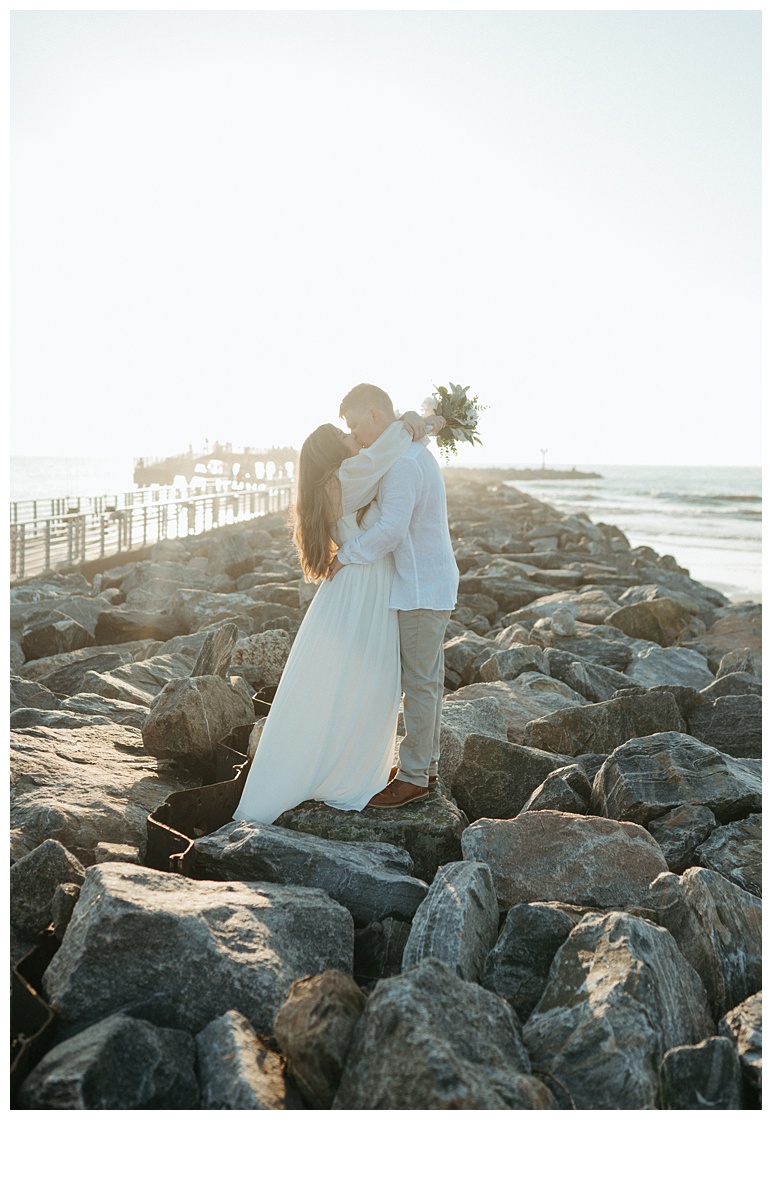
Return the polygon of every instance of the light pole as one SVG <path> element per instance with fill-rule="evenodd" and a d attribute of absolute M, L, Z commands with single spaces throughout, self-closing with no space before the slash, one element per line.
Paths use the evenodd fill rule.
<path fill-rule="evenodd" d="M 540 452 L 542 456 L 542 461 L 541 468 L 543 472 L 546 468 L 545 467 L 545 461 L 546 455 L 548 451 L 547 449 L 541 449 Z"/>

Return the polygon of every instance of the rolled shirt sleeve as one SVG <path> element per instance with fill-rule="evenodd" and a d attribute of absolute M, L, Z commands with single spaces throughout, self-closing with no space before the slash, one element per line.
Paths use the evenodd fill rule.
<path fill-rule="evenodd" d="M 410 458 L 399 457 L 382 481 L 379 500 L 381 515 L 377 522 L 361 534 L 345 543 L 338 552 L 338 560 L 346 565 L 371 563 L 383 558 L 394 550 L 406 537 L 417 500 L 420 484 L 420 477 L 414 462 Z"/>
<path fill-rule="evenodd" d="M 342 512 L 344 516 L 353 513 L 374 499 L 380 482 L 388 470 L 395 464 L 412 442 L 412 438 L 401 421 L 394 421 L 371 446 L 363 449 L 356 455 L 342 461 L 338 471 L 341 487 Z"/>

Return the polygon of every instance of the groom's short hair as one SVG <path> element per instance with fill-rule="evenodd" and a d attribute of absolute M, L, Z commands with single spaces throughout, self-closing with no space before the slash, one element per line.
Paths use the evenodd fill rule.
<path fill-rule="evenodd" d="M 370 408 L 375 408 L 391 419 L 395 419 L 395 415 L 392 401 L 386 392 L 374 385 L 367 383 L 360 383 L 350 390 L 343 399 L 340 406 L 339 416 L 344 419 L 346 414 L 355 411 L 361 412 Z"/>

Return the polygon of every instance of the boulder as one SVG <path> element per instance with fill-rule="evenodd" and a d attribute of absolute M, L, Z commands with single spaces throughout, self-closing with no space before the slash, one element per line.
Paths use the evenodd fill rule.
<path fill-rule="evenodd" d="M 517 816 L 535 789 L 553 772 L 567 763 L 566 758 L 481 735 L 470 735 L 465 742 L 462 761 L 454 776 L 452 792 L 453 798 L 471 822 L 487 817 L 497 819 L 506 819 Z"/>
<path fill-rule="evenodd" d="M 661 598 L 623 605 L 605 619 L 605 623 L 622 631 L 632 637 L 654 642 L 663 647 L 670 646 L 678 642 L 690 627 L 693 613 L 689 608 L 669 597 Z"/>
<path fill-rule="evenodd" d="M 738 1051 L 745 1088 L 746 1106 L 761 1107 L 762 1077 L 762 994 L 759 990 L 723 1016 L 718 1025 L 718 1034 L 734 1041 Z"/>
<path fill-rule="evenodd" d="M 585 915 L 556 952 L 543 994 L 524 1027 L 524 1038 L 535 1070 L 555 1079 L 577 1109 L 655 1109 L 658 1095 L 658 1066 L 662 1057 L 671 1047 L 697 1043 L 714 1032 L 702 983 L 682 955 L 669 932 L 640 917 L 623 912 Z"/>
<path fill-rule="evenodd" d="M 739 1057 L 733 1041 L 725 1037 L 708 1037 L 695 1046 L 674 1047 L 666 1052 L 660 1065 L 660 1092 L 659 1107 L 666 1110 L 736 1110 L 742 1108 L 742 1077 Z"/>
<path fill-rule="evenodd" d="M 286 1057 L 290 1073 L 307 1104 L 313 1109 L 330 1109 L 338 1089 L 357 1023 L 365 1008 L 365 995 L 349 976 L 335 970 L 329 970 L 317 975 L 303 977 L 292 984 L 286 999 L 276 1015 L 273 1032 L 275 1040 Z"/>
<path fill-rule="evenodd" d="M 56 839 L 46 839 L 12 865 L 10 871 L 10 918 L 17 931 L 26 937 L 34 939 L 44 931 L 52 920 L 52 900 L 60 884 L 67 883 L 81 884 L 85 875 L 83 864 Z"/>
<path fill-rule="evenodd" d="M 480 734 L 503 742 L 507 742 L 507 730 L 498 700 L 494 696 L 466 702 L 456 701 L 443 705 L 441 717 L 440 742 L 439 776 L 446 788 L 452 789 L 455 776 L 462 761 L 467 739 L 474 734 Z"/>
<path fill-rule="evenodd" d="M 475 675 L 475 667 L 479 660 L 492 654 L 493 650 L 489 640 L 475 633 L 467 631 L 461 635 L 447 640 L 444 645 L 444 661 L 445 681 L 446 687 L 457 688 L 466 683 L 470 683 Z"/>
<path fill-rule="evenodd" d="M 609 625 L 597 625 L 577 626 L 577 633 L 570 637 L 558 635 L 548 630 L 540 631 L 531 635 L 532 640 L 547 649 L 556 648 L 578 660 L 623 672 L 635 653 L 646 646 L 639 641 L 625 637 L 621 632 L 616 635 Z"/>
<path fill-rule="evenodd" d="M 124 863 L 105 863 L 88 869 L 78 903 L 61 945 L 43 977 L 44 992 L 65 1025 L 96 1021 L 116 1011 L 196 1033 L 231 1007 L 241 1012 L 261 1036 L 270 1037 L 273 1021 L 291 983 L 303 975 L 333 968 L 350 974 L 353 963 L 353 920 L 347 911 L 319 890 L 276 885 L 196 881 Z"/>
<path fill-rule="evenodd" d="M 550 773 L 542 783 L 534 790 L 521 811 L 526 812 L 540 811 L 547 809 L 583 815 L 592 813 L 592 790 L 590 782 L 582 767 L 576 762 L 566 766 L 560 767 Z M 595 815 L 607 815 L 601 812 Z"/>
<path fill-rule="evenodd" d="M 619 747 L 609 756 L 597 775 L 593 787 L 594 802 L 599 806 L 604 805 L 607 816 L 626 821 L 637 821 L 644 824 L 684 804 L 701 805 L 709 808 L 720 822 L 740 819 L 761 808 L 761 766 L 746 762 L 742 762 L 705 745 L 691 736 L 676 732 L 665 732 L 632 740 Z"/>
<path fill-rule="evenodd" d="M 762 701 L 760 695 L 746 694 L 720 696 L 711 703 L 700 706 L 689 719 L 689 730 L 692 736 L 724 753 L 737 758 L 762 758 Z"/>
<path fill-rule="evenodd" d="M 708 651 L 710 660 L 714 662 L 717 670 L 723 657 L 732 651 L 739 649 L 743 651 L 745 662 L 749 651 L 756 672 L 760 678 L 762 671 L 762 604 L 751 602 L 742 602 L 728 605 L 718 611 L 716 618 L 711 624 L 703 639 Z"/>
<path fill-rule="evenodd" d="M 254 1110 L 281 1111 L 304 1108 L 294 1088 L 287 1080 L 282 1059 L 266 1042 L 257 1035 L 248 1021 L 240 1012 L 231 1009 L 205 1026 L 195 1037 L 198 1076 L 200 1084 L 200 1109 Z"/>
<path fill-rule="evenodd" d="M 683 804 L 671 809 L 662 816 L 649 821 L 647 828 L 660 846 L 668 864 L 669 870 L 679 874 L 694 865 L 710 865 L 695 862 L 695 851 L 710 835 L 717 825 L 716 819 L 710 809 L 701 805 Z"/>
<path fill-rule="evenodd" d="M 729 651 L 721 657 L 716 673 L 717 680 L 735 673 L 747 674 L 753 678 L 758 679 L 758 674 L 756 668 L 756 662 L 751 646 L 742 646 Z"/>
<path fill-rule="evenodd" d="M 265 632 L 253 634 L 242 638 L 236 642 L 231 659 L 231 670 L 235 673 L 243 675 L 249 683 L 256 687 L 277 687 L 289 656 L 292 642 L 288 632 L 281 629 L 273 629 Z"/>
<path fill-rule="evenodd" d="M 355 930 L 354 964 L 354 976 L 357 982 L 365 986 L 370 986 L 379 979 L 400 973 L 404 950 L 411 928 L 408 922 L 387 918 L 380 922 L 372 922 L 362 929 Z"/>
<path fill-rule="evenodd" d="M 204 764 L 211 762 L 216 755 L 218 742 L 227 736 L 235 726 L 251 723 L 254 719 L 254 707 L 250 696 L 239 692 L 218 675 L 211 675 L 170 681 L 152 703 L 142 729 L 142 739 L 147 751 L 162 759 L 190 758 Z"/>
<path fill-rule="evenodd" d="M 80 885 L 72 883 L 66 883 L 58 885 L 51 902 L 51 917 L 54 933 L 57 939 L 61 941 L 79 898 L 81 889 Z"/>
<path fill-rule="evenodd" d="M 497 937 L 499 920 L 498 904 L 490 869 L 485 863 L 457 862 L 442 866 L 438 869 L 427 895 L 415 914 L 403 957 L 402 968 L 407 971 L 426 958 L 438 959 L 453 969 L 462 979 L 477 982 L 484 962 Z"/>
<path fill-rule="evenodd" d="M 425 882 L 412 876 L 413 862 L 406 850 L 377 842 L 348 844 L 280 827 L 243 821 L 229 824 L 195 842 L 195 874 L 205 879 L 260 881 L 318 888 L 349 910 L 356 922 L 362 925 L 389 917 L 410 920 L 425 899 L 429 890 Z"/>
<path fill-rule="evenodd" d="M 513 574 L 508 577 L 503 574 L 495 576 L 490 566 L 460 577 L 459 584 L 460 601 L 467 592 L 481 592 L 492 598 L 500 611 L 507 613 L 515 612 L 536 599 L 550 593 L 549 587 L 529 582 Z"/>
<path fill-rule="evenodd" d="M 761 815 L 754 813 L 746 818 L 715 829 L 697 848 L 695 854 L 696 864 L 711 869 L 756 896 L 762 897 L 762 844 Z"/>
<path fill-rule="evenodd" d="M 67 691 L 56 684 L 67 681 L 67 676 L 60 676 L 59 672 L 65 668 L 74 667 L 83 669 L 72 682 L 72 692 L 81 690 L 83 673 L 90 668 L 92 661 L 101 662 L 108 653 L 120 660 L 115 665 L 132 662 L 146 652 L 154 643 L 149 639 L 138 642 L 130 643 L 117 648 L 108 648 L 91 645 L 76 651 L 68 652 L 25 663 L 18 671 L 19 675 L 27 679 L 37 679 L 52 691 Z"/>
<path fill-rule="evenodd" d="M 489 656 L 481 657 L 474 673 L 480 682 L 489 682 L 499 680 L 512 680 L 526 672 L 534 672 L 549 675 L 549 670 L 546 664 L 545 652 L 538 646 L 514 645 L 509 648 L 498 650 Z"/>
<path fill-rule="evenodd" d="M 761 901 L 714 871 L 698 867 L 689 869 L 681 876 L 667 872 L 654 881 L 650 889 L 649 907 L 657 913 L 657 920 L 672 933 L 684 956 L 699 974 L 706 989 L 714 1018 L 718 1019 L 761 987 Z"/>
<path fill-rule="evenodd" d="M 519 612 L 519 618 L 553 618 L 556 614 L 570 606 L 577 620 L 582 624 L 595 625 L 603 624 L 609 616 L 617 610 L 619 606 L 603 589 L 590 588 L 586 591 L 567 591 L 554 593 L 534 601 Z M 533 576 L 537 581 L 547 583 L 558 573 L 554 572 L 545 573 L 536 571 Z M 581 575 L 577 572 L 570 572 L 574 579 L 579 582 Z M 574 635 L 575 629 L 570 634 Z"/>
<path fill-rule="evenodd" d="M 140 731 L 147 717 L 147 708 L 143 705 L 122 700 L 107 698 L 85 692 L 67 698 L 60 703 L 59 712 L 63 717 L 65 714 L 104 718 L 106 722 L 119 726 L 126 726 Z"/>
<path fill-rule="evenodd" d="M 530 1074 L 530 1062 L 523 1047 L 517 1018 L 506 1002 L 473 983 L 460 980 L 452 969 L 435 959 L 424 959 L 415 968 L 377 984 L 357 1025 L 333 1108 L 337 1110 L 368 1110 L 549 1109 L 554 1105 L 550 1091 Z"/>
<path fill-rule="evenodd" d="M 592 703 L 605 701 L 611 699 L 615 692 L 629 684 L 629 678 L 619 671 L 587 661 L 583 661 L 554 647 L 544 650 L 545 672 L 562 681 L 574 691 Z"/>
<path fill-rule="evenodd" d="M 87 671 L 83 677 L 83 690 L 110 699 L 116 699 L 149 707 L 152 702 L 170 681 L 189 678 L 194 659 L 186 651 L 169 654 L 156 654 L 144 660 L 125 664 L 107 672 Z"/>
<path fill-rule="evenodd" d="M 158 1028 L 147 1021 L 118 1012 L 79 1032 L 51 1049 L 25 1079 L 19 1093 L 19 1105 L 28 1109 L 111 1110 L 193 1109 L 198 1107 L 198 1086 L 195 1073 L 195 1044 L 190 1034 L 173 1028 Z"/>
<path fill-rule="evenodd" d="M 225 572 L 233 579 L 253 570 L 255 563 L 255 551 L 247 534 L 243 530 L 234 529 L 227 532 L 219 529 L 217 537 L 211 540 L 209 552 L 209 572 L 214 575 Z"/>
<path fill-rule="evenodd" d="M 662 648 L 658 646 L 651 646 L 635 654 L 625 671 L 628 681 L 647 688 L 655 687 L 659 685 L 677 685 L 690 687 L 700 690 L 713 682 L 713 676 L 703 656 L 696 650 L 685 647 Z"/>
<path fill-rule="evenodd" d="M 139 864 L 141 859 L 140 853 L 137 847 L 130 844 L 106 842 L 99 842 L 94 849 L 94 863 L 113 862 L 126 862 Z"/>
<path fill-rule="evenodd" d="M 561 682 L 537 672 L 532 671 L 523 673 L 513 680 L 471 684 L 449 694 L 445 702 L 446 706 L 459 701 L 466 702 L 482 698 L 493 697 L 498 700 L 507 729 L 508 740 L 522 744 L 526 727 L 530 721 L 549 713 L 583 704 L 584 699 Z"/>
<path fill-rule="evenodd" d="M 53 711 L 60 707 L 61 699 L 53 694 L 46 686 L 39 682 L 27 680 L 11 673 L 10 684 L 10 712 L 12 713 L 19 709 L 28 708 Z"/>
<path fill-rule="evenodd" d="M 711 684 L 699 690 L 703 699 L 712 702 L 721 696 L 738 695 L 762 695 L 762 683 L 752 674 L 739 671 L 718 676 Z"/>
<path fill-rule="evenodd" d="M 446 798 L 438 788 L 430 789 L 428 797 L 393 810 L 366 808 L 360 812 L 336 810 L 321 802 L 308 801 L 280 815 L 274 825 L 341 842 L 383 842 L 405 849 L 413 860 L 415 876 L 430 883 L 439 865 L 461 859 L 461 833 L 468 823 L 465 816 L 452 801 Z"/>
<path fill-rule="evenodd" d="M 650 695 L 628 697 L 623 695 L 611 700 L 591 705 L 586 704 L 559 712 L 554 712 L 531 722 L 526 727 L 524 741 L 526 745 L 557 754 L 576 756 L 582 753 L 599 753 L 610 754 L 618 747 L 632 739 L 670 730 L 686 732 L 686 727 L 673 696 L 657 693 Z"/>
<path fill-rule="evenodd" d="M 65 615 L 56 609 L 48 615 L 26 626 L 21 637 L 21 647 L 27 660 L 38 659 L 72 651 L 94 644 L 94 637 L 75 618 Z"/>
<path fill-rule="evenodd" d="M 649 886 L 668 866 L 655 840 L 638 825 L 601 818 L 545 810 L 523 813 L 511 820 L 478 820 L 461 834 L 463 854 L 467 861 L 487 862 L 492 871 L 500 909 L 505 911 L 515 904 L 537 901 L 556 901 L 589 907 L 626 909 L 650 905 Z"/>
<path fill-rule="evenodd" d="M 131 650 L 110 650 L 99 650 L 87 658 L 81 658 L 62 666 L 39 678 L 39 683 L 52 691 L 67 696 L 72 696 L 85 690 L 84 681 L 88 672 L 106 673 L 134 661 Z"/>
<path fill-rule="evenodd" d="M 145 851 L 147 816 L 173 792 L 199 785 L 200 777 L 166 767 L 160 768 L 157 760 L 144 752 L 140 732 L 124 726 L 105 724 L 64 730 L 32 728 L 14 731 L 11 737 L 11 843 L 13 856 L 20 858 L 50 837 L 60 842 L 84 864 L 93 863 L 95 846 L 102 841 L 129 843 Z"/>
<path fill-rule="evenodd" d="M 172 615 L 113 607 L 100 613 L 96 626 L 95 639 L 99 646 L 111 646 L 132 641 L 151 638 L 162 642 L 187 631 L 178 617 Z"/>
<path fill-rule="evenodd" d="M 497 940 L 485 961 L 480 980 L 482 985 L 505 999 L 513 1008 L 521 1021 L 525 1022 L 542 996 L 554 956 L 573 928 L 586 913 L 587 909 L 577 906 L 554 903 L 517 904 L 509 909 Z"/>

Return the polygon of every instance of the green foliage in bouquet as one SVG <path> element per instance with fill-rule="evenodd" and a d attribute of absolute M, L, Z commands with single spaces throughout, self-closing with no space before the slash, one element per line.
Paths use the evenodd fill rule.
<path fill-rule="evenodd" d="M 457 442 L 461 441 L 481 445 L 481 440 L 476 433 L 479 413 L 485 410 L 485 406 L 479 405 L 478 396 L 468 397 L 469 384 L 465 388 L 457 384 L 450 383 L 448 387 L 440 386 L 435 388 L 430 399 L 424 402 L 424 414 L 429 415 L 434 414 L 442 416 L 447 423 L 437 436 L 437 444 L 446 461 L 458 453 Z"/>

